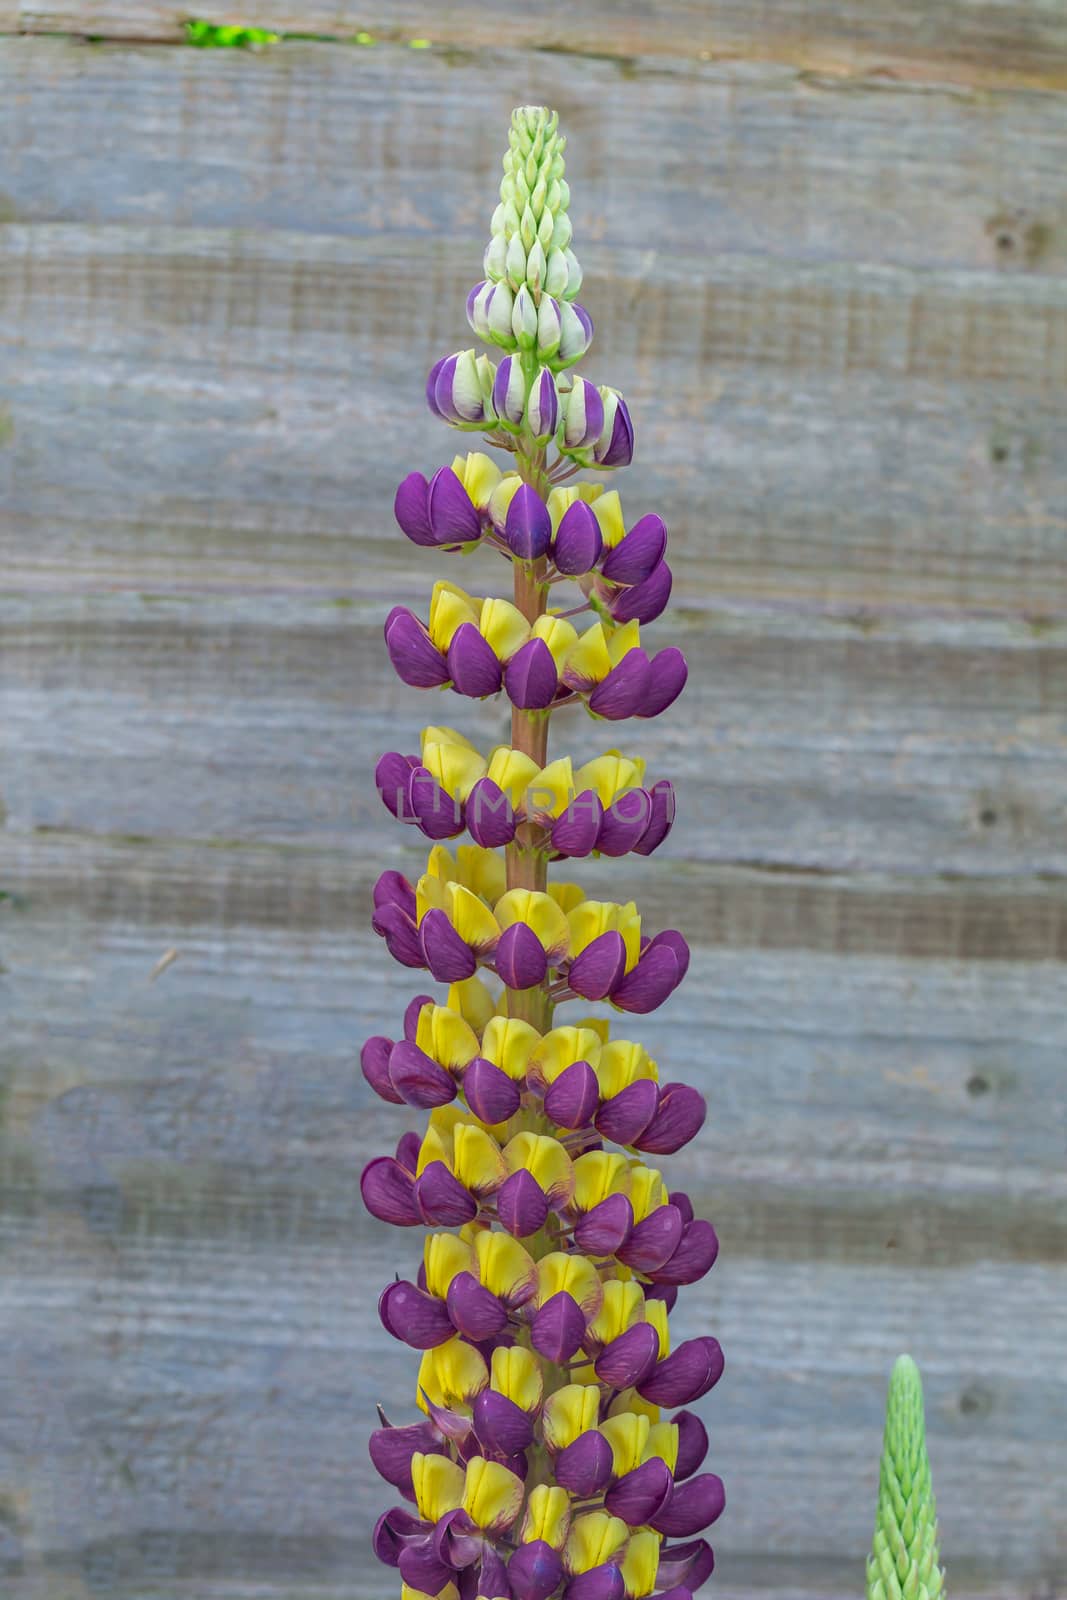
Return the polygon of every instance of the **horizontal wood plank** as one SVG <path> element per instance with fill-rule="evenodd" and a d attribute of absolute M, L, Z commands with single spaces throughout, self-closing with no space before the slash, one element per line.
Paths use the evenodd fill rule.
<path fill-rule="evenodd" d="M 678 56 L 700 59 L 740 58 L 786 62 L 811 71 L 989 84 L 1067 85 L 1067 27 L 1057 9 L 1029 0 L 948 0 L 934 10 L 919 0 L 782 0 L 772 8 L 753 7 L 740 0 L 657 0 L 652 6 L 629 0 L 586 0 L 578 7 L 553 0 L 508 14 L 505 31 L 509 44 L 537 51 L 578 53 L 616 59 L 624 71 L 635 56 Z M 210 9 L 211 21 L 261 27 L 285 34 L 325 34 L 341 40 L 428 40 L 448 56 L 495 48 L 501 39 L 501 21 L 474 0 L 442 7 L 433 0 L 401 0 L 386 7 L 353 4 L 351 0 L 258 0 L 253 9 L 219 2 Z M 20 0 L 17 25 L 26 32 L 68 32 L 125 39 L 181 40 L 189 8 L 168 0 Z"/>

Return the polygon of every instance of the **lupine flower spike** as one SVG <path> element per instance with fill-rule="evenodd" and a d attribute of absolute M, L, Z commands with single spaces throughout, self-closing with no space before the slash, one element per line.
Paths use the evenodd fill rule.
<path fill-rule="evenodd" d="M 901 1355 L 895 1363 L 889 1384 L 877 1514 L 872 1551 L 867 1563 L 867 1600 L 936 1600 L 944 1595 L 944 1570 L 939 1566 L 938 1527 L 926 1443 L 922 1384 L 918 1368 L 910 1356 Z"/>
<path fill-rule="evenodd" d="M 371 1459 L 400 1499 L 377 1520 L 374 1552 L 396 1572 L 403 1600 L 639 1600 L 654 1593 L 685 1600 L 711 1575 L 713 1552 L 702 1534 L 724 1508 L 722 1480 L 702 1469 L 709 1439 L 692 1405 L 719 1380 L 723 1353 L 709 1334 L 672 1344 L 668 1318 L 681 1288 L 706 1275 L 718 1252 L 716 1234 L 654 1164 L 696 1136 L 706 1116 L 702 1096 L 682 1081 L 662 1081 L 656 1061 L 599 1016 L 556 1014 L 572 1001 L 603 1002 L 617 1015 L 653 1011 L 685 977 L 690 952 L 677 930 L 648 930 L 635 903 L 595 899 L 576 882 L 548 881 L 551 862 L 654 852 L 674 822 L 674 788 L 634 753 L 596 744 L 579 755 L 547 756 L 550 721 L 560 707 L 583 704 L 597 725 L 663 713 L 685 686 L 686 660 L 673 645 L 650 653 L 640 631 L 665 608 L 672 590 L 663 519 L 649 511 L 627 526 L 619 497 L 602 476 L 630 462 L 635 433 L 622 395 L 573 371 L 592 341 L 592 320 L 576 300 L 583 274 L 572 248 L 562 140 L 554 112 L 531 106 L 515 111 L 482 279 L 467 297 L 469 325 L 496 357 L 463 349 L 436 362 L 425 389 L 434 415 L 513 457 L 503 468 L 478 449 L 399 485 L 395 518 L 409 540 L 447 556 L 489 550 L 512 569 L 511 598 L 440 579 L 422 616 L 399 606 L 385 620 L 386 650 L 405 684 L 479 699 L 501 695 L 510 709 L 510 741 L 482 751 L 449 725 L 426 726 L 417 751 L 383 754 L 376 783 L 389 811 L 432 841 L 418 881 L 386 869 L 374 888 L 373 926 L 397 961 L 449 987 L 443 1000 L 420 992 L 408 1005 L 396 1038 L 375 1036 L 362 1049 L 363 1074 L 382 1099 L 427 1111 L 427 1126 L 366 1166 L 360 1185 L 367 1208 L 385 1223 L 428 1230 L 418 1273 L 387 1285 L 378 1306 L 385 1330 L 420 1353 L 414 1400 L 422 1417 L 373 1432 Z"/>

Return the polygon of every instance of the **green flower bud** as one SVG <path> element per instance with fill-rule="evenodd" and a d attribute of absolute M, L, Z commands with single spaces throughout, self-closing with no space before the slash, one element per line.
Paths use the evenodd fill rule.
<path fill-rule="evenodd" d="M 568 248 L 563 252 L 568 268 L 568 277 L 566 289 L 562 293 L 561 297 L 569 301 L 574 299 L 579 292 L 583 279 L 583 273 L 579 262 L 573 251 Z"/>
<path fill-rule="evenodd" d="M 534 294 L 535 300 L 539 300 L 542 287 L 546 273 L 546 260 L 544 251 L 539 240 L 535 240 L 532 248 L 528 254 L 526 265 L 526 283 Z"/>
<path fill-rule="evenodd" d="M 546 293 L 555 297 L 561 297 L 569 281 L 569 268 L 565 252 L 552 250 L 547 255 L 545 272 L 542 287 Z"/>
<path fill-rule="evenodd" d="M 517 233 L 511 238 L 506 251 L 506 275 L 509 281 L 516 290 L 524 282 L 526 270 L 526 253 L 519 234 Z"/>
<path fill-rule="evenodd" d="M 512 330 L 521 350 L 532 350 L 537 342 L 538 312 L 529 288 L 523 282 L 515 298 L 512 316 Z"/>
<path fill-rule="evenodd" d="M 496 343 L 507 349 L 513 348 L 514 342 L 512 319 L 514 298 L 511 290 L 507 283 L 502 281 L 496 284 L 487 308 L 487 318 L 490 337 Z"/>
<path fill-rule="evenodd" d="M 938 1527 L 926 1444 L 922 1386 L 918 1366 L 905 1354 L 896 1361 L 889 1383 L 877 1515 L 871 1555 L 867 1563 L 867 1600 L 938 1600 L 944 1593 L 944 1570 L 939 1566 Z"/>
<path fill-rule="evenodd" d="M 529 252 L 538 237 L 538 225 L 531 207 L 528 203 L 521 216 L 519 231 L 524 249 Z"/>
<path fill-rule="evenodd" d="M 493 236 L 484 254 L 483 266 L 486 277 L 496 282 L 502 282 L 507 275 L 507 244 L 502 233 Z"/>

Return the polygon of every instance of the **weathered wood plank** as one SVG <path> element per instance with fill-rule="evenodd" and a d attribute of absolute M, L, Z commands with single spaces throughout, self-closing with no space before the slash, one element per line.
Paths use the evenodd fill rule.
<path fill-rule="evenodd" d="M 651 5 L 632 0 L 585 0 L 578 8 L 561 0 L 547 0 L 536 8 L 508 14 L 505 32 L 510 45 L 552 52 L 566 51 L 618 58 L 623 65 L 640 55 L 785 61 L 805 70 L 987 84 L 1067 85 L 1067 26 L 1056 8 L 1026 0 L 948 0 L 933 10 L 921 0 L 783 0 L 771 8 L 752 7 L 741 0 L 659 0 Z M 339 0 L 256 0 L 255 25 L 282 32 L 351 38 L 358 33 L 402 41 L 427 36 L 454 57 L 456 50 L 484 51 L 500 45 L 501 21 L 474 0 L 442 7 L 436 0 L 402 0 L 385 8 Z M 172 0 L 20 0 L 17 24 L 26 32 L 71 32 L 131 39 L 181 40 L 188 8 Z M 249 8 L 221 3 L 211 7 L 211 20 L 248 25 Z"/>
<path fill-rule="evenodd" d="M 459 62 L 410 50 L 347 51 L 307 43 L 260 55 L 231 51 L 91 49 L 61 40 L 7 39 L 0 48 L 0 124 L 6 155 L 2 185 L 8 210 L 21 220 L 144 223 L 356 234 L 463 239 L 467 275 L 477 271 L 516 85 L 557 105 L 567 129 L 576 244 L 584 263 L 593 244 L 614 250 L 628 244 L 686 261 L 726 251 L 803 262 L 871 262 L 889 266 L 991 268 L 1014 277 L 1060 272 L 1067 261 L 1067 110 L 1058 95 L 976 93 L 885 84 L 863 90 L 782 68 L 679 62 L 640 64 L 622 80 L 612 63 L 498 49 Z M 423 280 L 422 301 L 446 287 L 435 275 Z M 686 301 L 671 321 L 692 320 L 695 308 Z"/>
<path fill-rule="evenodd" d="M 832 618 L 720 606 L 649 630 L 650 639 L 682 641 L 692 665 L 691 682 L 679 711 L 639 730 L 595 728 L 582 716 L 556 722 L 553 749 L 640 748 L 652 774 L 671 776 L 680 793 L 679 823 L 657 860 L 839 874 L 837 880 L 718 874 L 704 881 L 703 912 L 724 938 L 816 943 L 821 948 L 1025 959 L 1064 958 L 1062 882 L 1067 874 L 1067 653 L 1055 630 L 1044 636 L 995 621 L 961 628 L 937 618 L 886 618 L 874 633 Z M 5 764 L 0 789 L 10 828 L 365 849 L 375 858 L 404 849 L 413 862 L 418 836 L 397 831 L 373 790 L 373 763 L 386 748 L 417 749 L 421 724 L 445 716 L 488 750 L 506 735 L 501 707 L 411 694 L 397 682 L 381 644 L 380 620 L 389 599 L 366 591 L 350 604 L 284 592 L 258 597 L 28 596 L 0 601 L 4 657 Z M 406 566 L 393 593 L 424 608 L 426 580 L 413 583 Z M 279 864 L 270 914 L 285 920 L 288 889 Z M 329 926 L 346 917 L 342 896 L 317 908 Z M 361 701 L 357 728 L 351 708 L 356 684 Z M 476 557 L 464 571 L 492 572 Z"/>

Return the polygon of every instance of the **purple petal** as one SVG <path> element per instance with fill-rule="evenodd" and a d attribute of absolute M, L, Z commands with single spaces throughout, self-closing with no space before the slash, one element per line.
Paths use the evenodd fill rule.
<path fill-rule="evenodd" d="M 507 354 L 498 365 L 492 391 L 492 404 L 496 415 L 518 427 L 523 420 L 525 396 L 525 382 L 518 379 L 520 359 Z M 516 386 L 512 388 L 513 372 L 516 376 Z"/>
<path fill-rule="evenodd" d="M 702 1531 L 713 1523 L 723 1511 L 725 1504 L 724 1484 L 718 1476 L 708 1473 L 676 1485 L 673 1493 L 665 1507 L 648 1519 L 655 1529 L 670 1537 L 687 1537 Z"/>
<path fill-rule="evenodd" d="M 429 1595 L 437 1595 L 446 1584 L 452 1581 L 453 1574 L 451 1569 L 442 1563 L 434 1548 L 431 1535 L 427 1534 L 423 1539 L 413 1540 L 405 1544 L 400 1552 L 398 1564 L 402 1579 L 409 1586 Z"/>
<path fill-rule="evenodd" d="M 415 969 L 426 966 L 417 928 L 409 915 L 397 905 L 384 905 L 374 912 L 371 922 L 372 928 L 380 936 L 384 938 L 391 956 L 401 964 Z"/>
<path fill-rule="evenodd" d="M 580 1219 L 575 1229 L 575 1245 L 584 1253 L 596 1256 L 614 1255 L 629 1236 L 634 1224 L 632 1204 L 627 1196 L 614 1193 L 601 1201 Z"/>
<path fill-rule="evenodd" d="M 570 1361 L 578 1351 L 585 1333 L 586 1321 L 581 1309 L 571 1295 L 565 1291 L 560 1291 L 551 1297 L 537 1312 L 531 1326 L 531 1342 L 535 1350 L 549 1361 L 560 1364 Z"/>
<path fill-rule="evenodd" d="M 378 1559 L 387 1566 L 397 1567 L 401 1550 L 413 1539 L 425 1538 L 426 1534 L 426 1524 L 414 1514 L 400 1506 L 389 1509 L 378 1518 L 372 1534 L 372 1546 Z"/>
<path fill-rule="evenodd" d="M 480 1442 L 486 1449 L 502 1456 L 516 1455 L 525 1450 L 534 1438 L 533 1418 L 507 1397 L 491 1389 L 485 1389 L 476 1397 L 472 1407 L 474 1428 Z"/>
<path fill-rule="evenodd" d="M 616 396 L 617 405 L 610 438 L 605 444 L 602 436 L 596 448 L 595 457 L 599 465 L 604 468 L 614 468 L 629 465 L 632 460 L 634 451 L 634 432 L 628 408 L 621 396 Z"/>
<path fill-rule="evenodd" d="M 527 415 L 532 431 L 537 438 L 550 438 L 556 431 L 559 410 L 557 389 L 551 371 L 542 366 L 532 388 L 527 409 Z"/>
<path fill-rule="evenodd" d="M 435 473 L 428 486 L 427 514 L 435 544 L 456 544 L 474 541 L 480 538 L 482 530 L 480 517 L 461 481 L 451 467 L 442 467 Z"/>
<path fill-rule="evenodd" d="M 601 567 L 601 577 L 612 583 L 631 586 L 643 583 L 663 559 L 667 542 L 667 531 L 663 520 L 653 513 L 642 517 L 607 555 Z"/>
<path fill-rule="evenodd" d="M 503 1560 L 499 1553 L 490 1544 L 483 1544 L 483 1552 L 474 1593 L 484 1600 L 512 1600 L 511 1590 Z M 505 1464 L 519 1476 L 525 1477 L 526 1460 L 524 1456 L 516 1458 L 522 1469 L 518 1471 L 514 1460 Z"/>
<path fill-rule="evenodd" d="M 465 1459 L 478 1452 L 477 1441 L 473 1434 L 470 1416 L 437 1405 L 431 1401 L 423 1389 L 422 1398 L 427 1407 L 432 1423 L 441 1436 L 457 1445 L 460 1455 Z"/>
<path fill-rule="evenodd" d="M 601 1351 L 595 1362 L 597 1378 L 618 1390 L 638 1386 L 655 1370 L 659 1353 L 659 1333 L 650 1323 L 638 1323 L 618 1336 Z"/>
<path fill-rule="evenodd" d="M 715 1230 L 709 1222 L 700 1219 L 687 1224 L 677 1249 L 667 1262 L 650 1274 L 656 1283 L 668 1286 L 693 1283 L 705 1276 L 716 1260 L 719 1246 Z"/>
<path fill-rule="evenodd" d="M 401 1040 L 394 1045 L 389 1061 L 389 1074 L 393 1084 L 405 1103 L 423 1109 L 428 1109 L 446 1104 L 456 1097 L 456 1084 L 450 1073 L 408 1040 Z"/>
<path fill-rule="evenodd" d="M 440 1160 L 429 1164 L 414 1184 L 414 1199 L 421 1218 L 428 1226 L 459 1227 L 474 1219 L 479 1209 L 476 1202 L 466 1189 Z"/>
<path fill-rule="evenodd" d="M 682 1585 L 673 1587 L 669 1590 L 660 1592 L 657 1597 L 657 1600 L 693 1600 L 693 1595 L 692 1590 Z"/>
<path fill-rule="evenodd" d="M 672 1154 L 692 1139 L 703 1125 L 706 1115 L 706 1103 L 703 1096 L 690 1085 L 672 1082 L 661 1086 L 657 1113 L 641 1135 L 639 1147 L 645 1152 L 657 1154 Z"/>
<path fill-rule="evenodd" d="M 668 1204 L 659 1207 L 635 1226 L 629 1238 L 617 1253 L 620 1260 L 637 1272 L 644 1273 L 654 1271 L 670 1259 L 682 1238 L 683 1220 L 680 1211 L 672 1205 Z"/>
<path fill-rule="evenodd" d="M 372 1432 L 369 1441 L 369 1453 L 373 1464 L 381 1477 L 406 1496 L 413 1495 L 411 1460 L 414 1453 L 431 1454 L 443 1454 L 447 1453 L 439 1437 L 429 1422 L 400 1427 L 383 1427 Z"/>
<path fill-rule="evenodd" d="M 653 1283 L 645 1284 L 645 1300 L 661 1300 L 666 1306 L 668 1313 L 674 1309 L 678 1296 L 678 1289 L 676 1285 Z"/>
<path fill-rule="evenodd" d="M 605 998 L 622 978 L 625 970 L 626 948 L 621 934 L 616 931 L 609 931 L 595 938 L 570 964 L 567 976 L 569 987 L 577 994 L 588 1000 L 599 1000 Z"/>
<path fill-rule="evenodd" d="M 651 665 L 647 655 L 642 648 L 633 648 L 622 659 L 594 689 L 588 700 L 589 709 L 597 715 L 610 720 L 622 720 L 635 714 L 637 707 L 643 704 L 647 697 Z"/>
<path fill-rule="evenodd" d="M 365 1079 L 382 1099 L 395 1104 L 403 1103 L 403 1098 L 394 1087 L 389 1075 L 389 1056 L 393 1046 L 393 1041 L 383 1036 L 374 1036 L 366 1041 L 361 1050 L 361 1067 Z"/>
<path fill-rule="evenodd" d="M 650 1079 L 639 1079 L 602 1104 L 595 1120 L 595 1125 L 604 1137 L 622 1145 L 632 1145 L 654 1115 L 658 1102 L 658 1086 Z"/>
<path fill-rule="evenodd" d="M 679 1435 L 678 1455 L 674 1475 L 676 1484 L 689 1477 L 703 1462 L 707 1453 L 709 1443 L 707 1431 L 701 1419 L 694 1412 L 682 1411 L 675 1414 L 672 1420 L 678 1429 Z"/>
<path fill-rule="evenodd" d="M 504 673 L 504 685 L 509 698 L 516 707 L 525 710 L 542 710 L 550 705 L 558 690 L 558 674 L 555 661 L 544 639 L 535 637 L 528 640 L 509 661 Z"/>
<path fill-rule="evenodd" d="M 640 787 L 621 792 L 606 809 L 595 847 L 606 857 L 620 857 L 632 849 L 646 832 L 652 814 L 652 803 L 650 795 Z"/>
<path fill-rule="evenodd" d="M 652 803 L 652 812 L 648 827 L 641 839 L 634 847 L 635 852 L 644 856 L 651 854 L 668 835 L 675 819 L 676 807 L 674 788 L 669 780 L 659 780 L 649 791 Z"/>
<path fill-rule="evenodd" d="M 414 888 L 404 875 L 392 868 L 379 875 L 372 890 L 373 903 L 376 909 L 389 905 L 398 905 L 412 920 L 416 913 L 416 897 Z"/>
<path fill-rule="evenodd" d="M 560 521 L 553 544 L 553 559 L 558 570 L 569 576 L 580 576 L 592 571 L 601 555 L 603 542 L 599 525 L 589 504 L 583 501 L 575 501 L 566 511 Z"/>
<path fill-rule="evenodd" d="M 563 1592 L 563 1600 L 623 1600 L 625 1585 L 619 1566 L 613 1563 L 606 1563 L 570 1579 Z"/>
<path fill-rule="evenodd" d="M 409 1002 L 404 1014 L 403 1036 L 412 1042 L 416 1041 L 418 1024 L 422 1009 L 425 1005 L 434 1003 L 432 997 L 428 995 L 417 995 Z"/>
<path fill-rule="evenodd" d="M 636 1384 L 644 1398 L 655 1404 L 668 1407 L 690 1404 L 709 1390 L 722 1374 L 724 1363 L 721 1347 L 715 1338 L 701 1337 L 684 1342 L 669 1356 L 659 1363 L 649 1377 Z"/>
<path fill-rule="evenodd" d="M 675 953 L 678 964 L 680 981 L 686 976 L 690 962 L 690 950 L 687 942 L 681 933 L 673 929 L 664 929 L 653 937 L 649 942 L 648 948 L 668 947 Z"/>
<path fill-rule="evenodd" d="M 544 1100 L 545 1113 L 556 1126 L 568 1129 L 584 1128 L 589 1125 L 596 1113 L 599 1103 L 599 1086 L 595 1071 L 587 1061 L 576 1061 L 566 1068 L 547 1090 Z"/>
<path fill-rule="evenodd" d="M 673 991 L 681 980 L 677 957 L 667 945 L 653 948 L 650 944 L 642 954 L 637 963 L 611 992 L 611 1000 L 619 1009 L 636 1014 L 646 1014 L 656 1009 Z"/>
<path fill-rule="evenodd" d="M 657 619 L 665 610 L 671 596 L 673 580 L 671 569 L 665 561 L 661 561 L 644 581 L 634 586 L 619 591 L 610 602 L 610 611 L 616 623 L 623 624 L 632 620 L 644 625 Z"/>
<path fill-rule="evenodd" d="M 578 858 L 586 856 L 596 847 L 604 819 L 604 808 L 596 792 L 587 789 L 573 799 L 552 825 L 550 838 L 553 848 L 565 856 Z"/>
<path fill-rule="evenodd" d="M 410 771 L 407 794 L 407 803 L 419 826 L 428 837 L 436 840 L 453 837 L 463 830 L 464 821 L 461 804 L 443 789 L 427 768 L 419 764 Z"/>
<path fill-rule="evenodd" d="M 507 1575 L 509 1585 L 516 1600 L 547 1600 L 557 1589 L 562 1577 L 562 1563 L 560 1555 L 544 1540 L 536 1540 L 521 1545 L 512 1555 L 508 1564 Z"/>
<path fill-rule="evenodd" d="M 523 1168 L 512 1173 L 497 1192 L 497 1209 L 501 1225 L 516 1238 L 524 1238 L 536 1233 L 544 1224 L 548 1214 L 549 1204 L 546 1195 L 530 1172 Z"/>
<path fill-rule="evenodd" d="M 551 519 L 544 503 L 532 487 L 524 483 L 517 490 L 508 507 L 505 526 L 505 539 L 512 553 L 521 560 L 530 561 L 539 559 L 548 552 L 552 536 Z"/>
<path fill-rule="evenodd" d="M 635 1528 L 650 1522 L 670 1499 L 673 1487 L 672 1475 L 665 1461 L 658 1457 L 652 1457 L 649 1461 L 629 1472 L 612 1485 L 605 1496 L 605 1509 L 609 1514 L 617 1516 Z"/>
<path fill-rule="evenodd" d="M 424 1292 L 409 1282 L 401 1280 L 388 1285 L 381 1293 L 378 1304 L 379 1317 L 386 1330 L 396 1339 L 418 1349 L 430 1349 L 445 1342 L 454 1335 L 455 1330 L 444 1302 Z"/>
<path fill-rule="evenodd" d="M 636 715 L 646 719 L 658 715 L 669 707 L 680 694 L 685 685 L 688 670 L 684 655 L 677 647 L 670 646 L 658 652 L 652 661 L 649 677 Z"/>
<path fill-rule="evenodd" d="M 471 977 L 477 969 L 477 962 L 474 954 L 453 927 L 443 909 L 431 908 L 424 916 L 419 927 L 419 939 L 426 966 L 437 981 L 450 984 Z"/>
<path fill-rule="evenodd" d="M 556 1456 L 553 1471 L 556 1482 L 574 1495 L 585 1497 L 599 1492 L 609 1481 L 613 1472 L 613 1453 L 608 1441 L 598 1429 L 593 1428 L 582 1434 Z"/>
<path fill-rule="evenodd" d="M 468 1272 L 459 1272 L 453 1278 L 447 1290 L 447 1308 L 454 1327 L 468 1339 L 478 1342 L 491 1338 L 507 1325 L 507 1313 L 496 1295 L 479 1283 L 476 1277 Z"/>
<path fill-rule="evenodd" d="M 449 1569 L 460 1570 L 470 1567 L 482 1559 L 485 1546 L 483 1534 L 465 1510 L 457 1508 L 441 1517 L 435 1525 L 432 1537 L 434 1549 L 438 1557 Z"/>
<path fill-rule="evenodd" d="M 437 687 L 447 683 L 449 679 L 449 671 L 444 657 L 431 640 L 427 631 L 414 614 L 402 608 L 396 608 L 386 625 L 385 638 L 389 657 L 399 677 L 409 686 L 422 688 Z"/>
<path fill-rule="evenodd" d="M 502 668 L 494 653 L 473 622 L 463 622 L 453 635 L 447 651 L 447 672 L 458 692 L 468 697 L 483 698 L 498 691 L 502 681 Z"/>
<path fill-rule="evenodd" d="M 389 751 L 379 759 L 375 771 L 375 783 L 383 803 L 394 817 L 405 822 L 412 820 L 408 798 L 412 771 L 419 765 L 413 758 Z"/>
<path fill-rule="evenodd" d="M 509 797 L 489 777 L 483 777 L 474 784 L 466 802 L 465 819 L 467 827 L 475 843 L 485 848 L 497 848 L 512 842 L 516 827 L 514 813 Z"/>
<path fill-rule="evenodd" d="M 418 1160 L 421 1152 L 421 1139 L 419 1134 L 414 1131 L 409 1131 L 402 1135 L 397 1144 L 395 1154 L 395 1158 L 400 1165 L 414 1177 L 417 1171 Z"/>
<path fill-rule="evenodd" d="M 682 1214 L 684 1223 L 689 1224 L 694 1220 L 695 1214 L 693 1206 L 689 1196 L 683 1191 L 679 1190 L 670 1192 L 669 1197 L 671 1203 L 678 1207 Z M 663 1098 L 663 1089 L 661 1089 L 661 1106 Z"/>
<path fill-rule="evenodd" d="M 395 1159 L 388 1157 L 374 1158 L 364 1169 L 360 1181 L 361 1194 L 367 1210 L 381 1221 L 397 1226 L 417 1226 L 421 1219 L 414 1199 L 414 1178 Z"/>
<path fill-rule="evenodd" d="M 484 1058 L 476 1057 L 466 1065 L 463 1076 L 463 1091 L 471 1110 L 479 1120 L 492 1125 L 504 1122 L 517 1111 L 521 1102 L 521 1094 L 517 1085 L 503 1070 Z"/>
<path fill-rule="evenodd" d="M 537 936 L 527 924 L 518 921 L 505 929 L 498 942 L 495 951 L 495 964 L 497 973 L 509 989 L 526 989 L 542 982 L 547 970 L 547 955 Z"/>
<path fill-rule="evenodd" d="M 451 362 L 451 370 L 454 371 L 456 359 L 453 355 L 439 359 L 432 367 L 429 373 L 426 384 L 426 397 L 428 405 L 434 415 L 443 420 L 448 420 L 437 403 L 436 394 L 437 383 L 445 367 Z"/>
<path fill-rule="evenodd" d="M 409 539 L 421 547 L 432 547 L 436 543 L 427 514 L 428 484 L 424 475 L 418 472 L 411 472 L 397 488 L 394 504 L 394 513 L 397 523 Z"/>
<path fill-rule="evenodd" d="M 683 1593 L 696 1590 L 704 1583 L 714 1570 L 714 1557 L 712 1549 L 705 1540 L 699 1539 L 680 1545 L 661 1547 L 656 1584 L 684 1585 Z M 672 1588 L 669 1592 L 673 1595 L 677 1591 Z"/>

